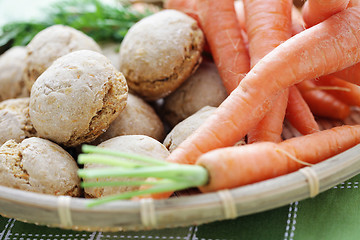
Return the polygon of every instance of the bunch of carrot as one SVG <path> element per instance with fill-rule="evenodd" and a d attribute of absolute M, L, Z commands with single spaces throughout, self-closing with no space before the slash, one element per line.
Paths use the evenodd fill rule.
<path fill-rule="evenodd" d="M 351 105 L 360 106 L 359 96 L 360 70 L 360 3 L 355 0 L 307 0 L 301 12 L 294 8 L 291 0 L 243 0 L 241 5 L 235 7 L 234 0 L 166 0 L 165 7 L 183 11 L 197 19 L 205 34 L 210 51 L 229 95 L 208 120 L 170 154 L 167 160 L 168 164 L 161 168 L 168 168 L 185 164 L 202 166 L 207 172 L 197 186 L 203 191 L 212 191 L 227 188 L 231 188 L 267 179 L 294 171 L 304 166 L 298 162 L 317 163 L 360 143 L 360 126 L 344 126 L 321 132 L 315 120 L 314 115 L 345 119 L 349 114 Z M 170 196 L 171 190 L 177 190 L 179 185 L 171 189 L 171 184 L 190 181 L 179 178 L 172 179 L 161 174 L 150 174 L 145 176 L 170 179 L 171 183 L 162 189 L 158 187 L 145 187 L 137 193 L 126 195 L 131 197 L 147 193 L 166 192 L 162 194 L 151 196 L 161 198 Z M 282 141 L 281 136 L 283 122 L 285 118 L 304 136 Z M 249 145 L 235 147 L 234 144 L 247 135 Z M 81 173 L 81 177 L 89 177 L 86 171 Z M 90 177 L 100 177 L 95 174 Z"/>

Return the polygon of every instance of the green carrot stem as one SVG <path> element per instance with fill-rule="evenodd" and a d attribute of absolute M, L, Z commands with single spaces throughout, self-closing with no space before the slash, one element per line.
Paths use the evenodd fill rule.
<path fill-rule="evenodd" d="M 78 157 L 78 163 L 80 164 L 93 163 L 97 163 L 106 165 L 124 167 L 129 168 L 133 168 L 142 166 L 141 164 L 133 162 L 127 159 L 119 159 L 119 157 L 110 156 L 106 155 L 94 154 L 80 154 Z"/>
<path fill-rule="evenodd" d="M 122 152 L 112 150 L 89 145 L 83 145 L 81 150 L 85 153 L 94 153 L 101 154 L 129 159 L 151 164 L 156 165 L 162 166 L 164 165 L 168 165 L 167 161 L 160 160 L 146 156 L 139 155 L 137 154 Z"/>
<path fill-rule="evenodd" d="M 150 188 L 141 190 L 134 191 L 122 193 L 120 194 L 108 196 L 100 198 L 93 200 L 88 200 L 91 202 L 87 203 L 88 208 L 89 207 L 94 207 L 94 206 L 106 203 L 117 200 L 120 200 L 129 199 L 136 196 L 140 196 L 142 195 L 154 193 L 158 193 L 172 191 L 176 191 L 184 189 L 191 187 L 185 183 L 173 183 L 169 184 L 164 184 Z"/>
<path fill-rule="evenodd" d="M 163 179 L 155 181 L 134 181 L 130 180 L 122 181 L 110 181 L 112 182 L 106 181 L 102 181 L 96 182 L 90 181 L 92 182 L 86 181 L 88 182 L 82 182 L 81 185 L 83 187 L 94 187 L 113 186 L 132 186 L 151 185 L 158 185 L 168 183 L 174 183 L 174 181 Z"/>
<path fill-rule="evenodd" d="M 166 166 L 154 166 L 156 167 L 149 166 L 138 168 L 126 170 L 124 168 L 114 167 L 110 168 L 86 169 L 82 169 L 78 170 L 78 175 L 83 178 L 94 178 L 117 177 L 150 177 L 170 179 L 179 182 L 187 182 L 192 183 L 193 186 L 201 186 L 206 184 L 208 180 L 208 173 L 206 169 L 200 166 L 194 165 L 188 165 L 170 164 Z"/>

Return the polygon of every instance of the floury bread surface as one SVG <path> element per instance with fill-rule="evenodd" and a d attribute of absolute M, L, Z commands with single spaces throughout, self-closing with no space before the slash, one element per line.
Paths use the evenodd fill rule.
<path fill-rule="evenodd" d="M 25 85 L 30 93 L 33 84 L 40 75 L 58 58 L 74 51 L 81 50 L 90 50 L 98 52 L 101 52 L 101 49 L 97 43 L 91 38 L 80 31 L 68 26 L 60 25 L 54 25 L 39 32 L 26 47 L 27 51 L 26 64 L 26 68 L 24 74 Z"/>
<path fill-rule="evenodd" d="M 82 143 L 92 141 L 105 131 L 109 125 L 120 113 L 126 105 L 128 88 L 124 76 L 118 72 L 106 57 L 96 52 L 87 50 L 80 50 L 68 54 L 56 60 L 37 80 L 32 87 L 29 110 L 31 120 L 40 137 L 46 138 L 65 146 L 76 146 Z"/>
<path fill-rule="evenodd" d="M 165 146 L 158 141 L 150 137 L 142 135 L 125 135 L 112 138 L 98 145 L 98 147 L 124 152 L 151 157 L 161 160 L 162 159 L 164 160 L 168 157 L 169 153 Z M 85 188 L 85 197 L 95 198 L 117 194 L 129 191 L 133 191 L 139 189 L 139 186 L 117 186 L 113 187 L 97 187 Z M 89 181 L 107 181 L 105 182 L 114 181 L 126 181 L 128 180 L 143 181 L 147 178 L 123 178 L 105 177 L 107 178 L 95 179 L 89 179 Z M 85 168 L 94 168 L 109 167 L 104 165 L 98 164 L 85 164 Z"/>
<path fill-rule="evenodd" d="M 37 136 L 37 133 L 30 120 L 29 111 L 29 104 L 30 100 L 27 96 L 26 98 L 22 98 L 10 99 L 0 102 L 0 145 L 11 139 L 19 142 L 25 139 L 25 138 Z"/>
<path fill-rule="evenodd" d="M 141 20 L 130 28 L 121 45 L 120 50 L 120 70 L 124 75 L 128 81 L 129 89 L 137 94 L 146 100 L 155 100 L 166 96 L 180 86 L 182 82 L 186 79 L 196 70 L 202 59 L 201 55 L 204 43 L 204 36 L 196 21 L 185 14 L 175 10 L 163 10 Z"/>
<path fill-rule="evenodd" d="M 58 195 L 80 196 L 81 191 L 80 186 L 80 180 L 77 174 L 78 167 L 74 159 L 66 151 L 56 144 L 45 139 L 34 137 L 23 140 L 20 144 L 10 139 L 0 147 L 0 185 L 33 192 Z"/>
<path fill-rule="evenodd" d="M 16 46 L 18 47 L 13 47 L 8 50 L 0 56 L 0 101 L 15 98 L 28 97 L 29 93 L 25 87 L 25 82 L 23 77 L 26 66 L 25 60 L 27 55 L 26 47 Z"/>
<path fill-rule="evenodd" d="M 110 125 L 106 132 L 99 136 L 92 144 L 96 145 L 111 138 L 123 135 L 145 135 L 153 138 L 159 141 L 163 140 L 165 133 L 164 127 L 163 123 L 157 114 L 152 107 L 152 106 L 139 97 L 132 94 L 128 94 L 127 104 L 125 108 L 122 112 Z"/>

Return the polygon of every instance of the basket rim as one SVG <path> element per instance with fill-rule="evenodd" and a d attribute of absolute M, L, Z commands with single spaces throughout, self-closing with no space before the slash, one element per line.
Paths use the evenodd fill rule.
<path fill-rule="evenodd" d="M 302 200 L 310 197 L 309 180 L 299 170 L 282 176 L 232 189 L 215 192 L 176 197 L 160 200 L 146 200 L 142 201 L 122 200 L 112 202 L 92 208 L 85 206 L 91 199 L 72 197 L 56 196 L 32 192 L 0 186 L 0 215 L 26 222 L 66 229 L 92 231 L 96 230 L 103 231 L 144 230 L 186 226 L 197 224 L 202 224 L 215 221 L 235 218 L 287 205 L 292 202 Z M 310 167 L 317 176 L 319 183 L 319 193 L 323 192 L 360 173 L 360 144 L 337 155 Z M 12 204 L 22 211 L 29 208 L 43 211 L 47 214 L 51 213 L 55 220 L 43 219 L 36 219 L 23 215 L 5 207 L 1 207 L 4 203 Z M 101 219 L 106 219 L 110 216 L 120 216 L 124 217 L 116 217 L 103 224 L 99 224 L 100 221 L 88 222 L 84 221 L 87 217 L 94 220 L 101 215 Z M 67 221 L 61 216 L 64 211 L 67 215 Z M 132 219 L 132 223 L 124 221 L 128 217 Z M 66 206 L 60 200 L 68 199 Z"/>

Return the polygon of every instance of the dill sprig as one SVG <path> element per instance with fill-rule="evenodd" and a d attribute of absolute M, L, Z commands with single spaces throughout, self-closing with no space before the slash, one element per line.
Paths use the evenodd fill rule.
<path fill-rule="evenodd" d="M 152 13 L 149 9 L 142 13 L 132 9 L 130 4 L 123 3 L 113 4 L 107 4 L 99 0 L 67 0 L 56 2 L 43 11 L 45 13 L 42 18 L 29 21 L 12 22 L 4 25 L 0 30 L 0 48 L 15 46 L 17 45 L 24 46 L 29 43 L 36 34 L 47 27 L 57 24 L 67 25 L 83 32 L 98 42 L 104 41 L 121 42 L 130 27 L 138 21 Z"/>

